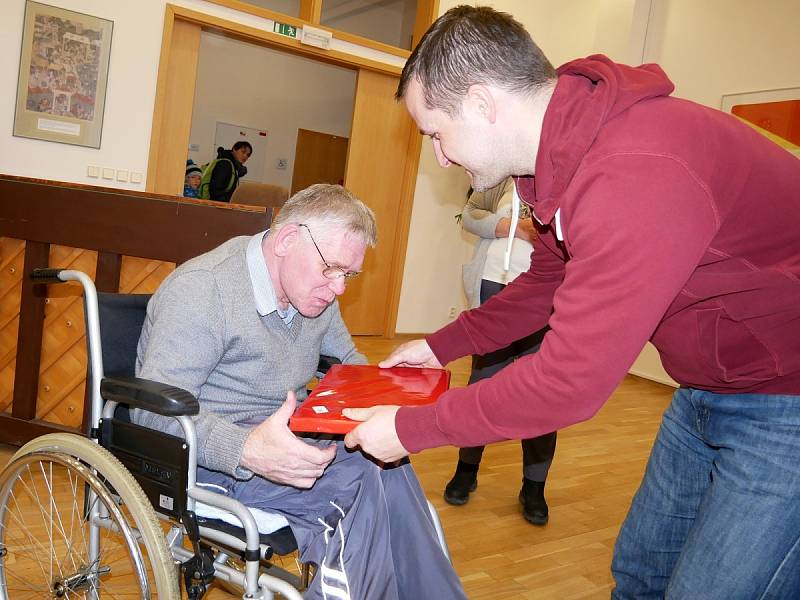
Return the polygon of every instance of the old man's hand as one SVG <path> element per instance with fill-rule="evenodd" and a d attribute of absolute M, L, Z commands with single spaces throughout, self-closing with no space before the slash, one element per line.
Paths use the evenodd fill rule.
<path fill-rule="evenodd" d="M 323 448 L 308 444 L 299 439 L 288 427 L 288 421 L 296 406 L 296 397 L 294 391 L 289 391 L 285 402 L 279 409 L 257 427 L 252 430 L 245 442 L 240 463 L 244 467 L 276 483 L 306 489 L 312 486 L 335 456 L 337 449 L 335 445 Z"/>

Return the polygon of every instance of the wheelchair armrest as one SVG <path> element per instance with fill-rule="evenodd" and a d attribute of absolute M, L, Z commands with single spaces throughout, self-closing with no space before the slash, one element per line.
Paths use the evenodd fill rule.
<path fill-rule="evenodd" d="M 338 358 L 330 356 L 322 355 L 321 354 L 317 368 L 317 373 L 324 375 L 330 368 L 332 366 L 336 364 L 341 364 L 341 362 Z"/>
<path fill-rule="evenodd" d="M 186 390 L 154 381 L 132 377 L 103 377 L 101 384 L 101 396 L 106 400 L 128 405 L 132 408 L 138 408 L 164 416 L 190 416 L 199 414 L 199 404 L 196 398 Z"/>

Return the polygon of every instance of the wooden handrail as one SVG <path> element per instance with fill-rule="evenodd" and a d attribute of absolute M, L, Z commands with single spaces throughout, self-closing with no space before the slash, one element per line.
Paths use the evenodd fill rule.
<path fill-rule="evenodd" d="M 0 236 L 94 250 L 115 254 L 181 263 L 216 246 L 234 236 L 265 229 L 271 221 L 272 212 L 263 208 L 108 188 L 102 188 L 0 175 Z"/>

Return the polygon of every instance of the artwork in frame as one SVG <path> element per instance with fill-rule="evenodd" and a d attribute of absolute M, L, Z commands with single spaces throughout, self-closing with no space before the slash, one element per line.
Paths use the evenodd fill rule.
<path fill-rule="evenodd" d="M 112 21 L 28 0 L 26 1 L 13 135 L 96 148 L 100 147 L 113 25 Z"/>

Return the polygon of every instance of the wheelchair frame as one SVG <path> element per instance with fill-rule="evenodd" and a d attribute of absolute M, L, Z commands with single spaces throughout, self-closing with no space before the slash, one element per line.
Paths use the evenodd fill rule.
<path fill-rule="evenodd" d="M 121 534 L 130 553 L 143 598 L 150 598 L 152 593 L 140 545 L 145 546 L 159 597 L 180 598 L 177 567 L 183 572 L 187 593 L 191 600 L 202 597 L 213 580 L 217 579 L 241 589 L 243 599 L 271 600 L 276 593 L 290 600 L 299 600 L 310 579 L 310 565 L 302 565 L 299 577 L 272 563 L 273 547 L 262 543 L 256 522 L 250 510 L 238 501 L 196 486 L 197 450 L 196 430 L 191 417 L 199 412 L 199 401 L 184 390 L 136 378 L 108 378 L 104 377 L 97 295 L 93 280 L 82 271 L 38 268 L 30 276 L 37 283 L 45 284 L 77 281 L 83 288 L 90 370 L 87 384 L 90 388 L 91 408 L 89 439 L 76 434 L 49 434 L 31 441 L 19 450 L 0 474 L 0 600 L 7 599 L 6 533 L 5 522 L 11 486 L 26 464 L 38 460 L 60 465 L 79 474 L 86 491 L 83 518 L 89 522 L 89 564 L 75 567 L 73 573 L 55 578 L 49 583 L 53 597 L 85 591 L 92 600 L 102 594 L 103 569 L 98 542 L 101 529 L 109 529 Z M 122 444 L 108 442 L 109 450 L 103 447 L 116 426 L 145 429 L 148 436 L 158 437 L 187 455 L 184 470 L 160 466 L 162 462 L 156 457 L 150 464 L 143 461 L 145 477 L 137 479 L 125 466 L 134 463 L 121 433 Z M 183 428 L 184 439 L 131 424 L 120 426 L 113 416 L 119 403 L 176 418 Z M 243 527 L 245 541 L 222 530 L 198 524 L 195 514 L 197 501 L 233 514 Z M 449 556 L 437 512 L 428 500 L 428 506 L 443 552 Z M 131 528 L 117 506 L 127 506 L 136 526 Z M 244 572 L 227 564 L 232 557 L 243 558 Z M 164 533 L 158 521 L 170 520 L 169 532 Z M 184 536 L 188 536 L 193 550 L 184 547 Z"/>

